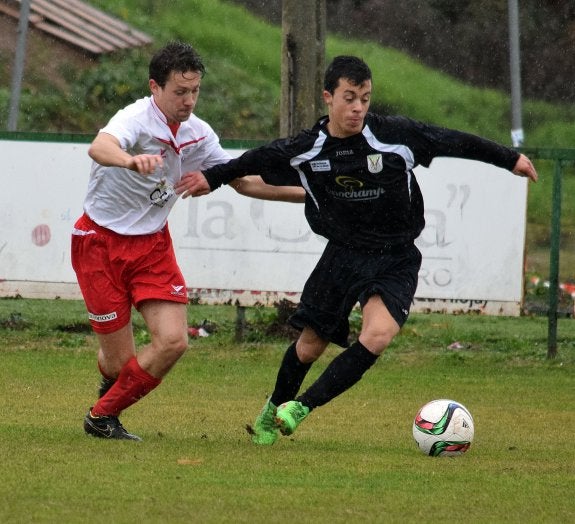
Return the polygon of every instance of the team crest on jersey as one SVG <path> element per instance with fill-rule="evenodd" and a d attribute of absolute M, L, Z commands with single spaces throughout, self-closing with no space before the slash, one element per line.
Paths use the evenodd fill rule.
<path fill-rule="evenodd" d="M 381 172 L 383 168 L 382 155 L 380 154 L 373 154 L 367 156 L 368 169 L 370 173 L 377 173 Z"/>
<path fill-rule="evenodd" d="M 150 200 L 151 204 L 159 207 L 163 207 L 168 201 L 171 197 L 175 195 L 175 192 L 172 185 L 168 182 L 167 182 L 166 178 L 162 178 L 156 185 L 154 189 L 150 195 Z"/>

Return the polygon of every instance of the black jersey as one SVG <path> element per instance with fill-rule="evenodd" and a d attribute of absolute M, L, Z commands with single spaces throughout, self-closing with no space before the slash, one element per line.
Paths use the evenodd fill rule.
<path fill-rule="evenodd" d="M 312 129 L 303 131 L 293 138 L 281 139 L 248 151 L 228 163 L 209 168 L 204 174 L 212 190 L 238 177 L 254 174 L 261 175 L 264 181 L 273 185 L 300 185 L 306 189 L 305 214 L 313 232 L 339 244 L 364 250 L 377 250 L 413 242 L 424 228 L 424 207 L 422 195 L 413 171 L 418 164 L 428 167 L 434 157 L 442 156 L 463 158 L 482 161 L 511 171 L 520 155 L 516 151 L 474 135 L 420 123 L 403 117 L 384 117 L 368 112 L 361 133 L 345 138 L 331 137 L 327 129 L 328 117 L 321 118 Z"/>

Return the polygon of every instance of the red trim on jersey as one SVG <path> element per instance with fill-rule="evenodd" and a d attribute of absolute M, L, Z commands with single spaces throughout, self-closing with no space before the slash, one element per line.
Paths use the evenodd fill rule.
<path fill-rule="evenodd" d="M 177 132 L 180 126 L 180 122 L 176 122 L 172 124 L 169 123 L 167 124 L 171 131 L 174 137 L 177 135 Z"/>
<path fill-rule="evenodd" d="M 183 143 L 179 146 L 174 143 L 172 139 L 167 140 L 157 137 L 153 137 L 164 144 L 165 144 L 171 148 L 179 155 L 181 150 L 188 145 L 198 143 L 207 138 L 207 136 L 204 136 L 197 139 L 186 142 Z"/>

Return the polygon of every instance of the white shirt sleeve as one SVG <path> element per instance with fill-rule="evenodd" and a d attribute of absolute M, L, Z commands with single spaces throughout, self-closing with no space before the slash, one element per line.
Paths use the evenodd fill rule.
<path fill-rule="evenodd" d="M 100 131 L 107 133 L 117 138 L 122 148 L 126 150 L 131 150 L 139 142 L 140 136 L 140 130 L 141 124 L 140 119 L 136 115 L 140 101 L 118 111 Z"/>

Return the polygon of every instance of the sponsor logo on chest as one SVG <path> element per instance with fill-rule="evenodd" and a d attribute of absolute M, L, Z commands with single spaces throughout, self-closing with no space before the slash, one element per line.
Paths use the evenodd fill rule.
<path fill-rule="evenodd" d="M 310 161 L 310 166 L 313 172 L 324 172 L 329 171 L 331 170 L 331 166 L 330 161 L 326 159 L 327 160 L 318 160 Z"/>

